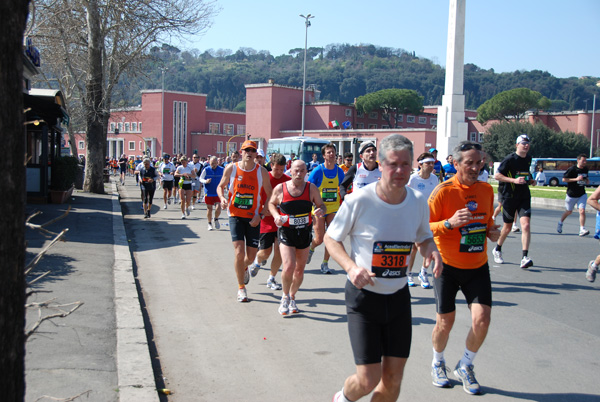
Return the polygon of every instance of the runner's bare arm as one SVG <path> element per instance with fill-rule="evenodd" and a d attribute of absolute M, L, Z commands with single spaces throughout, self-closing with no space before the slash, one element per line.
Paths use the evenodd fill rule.
<path fill-rule="evenodd" d="M 280 221 L 280 212 L 278 207 L 281 202 L 283 193 L 282 186 L 283 184 L 278 184 L 273 190 L 272 194 L 267 205 L 268 210 L 273 217 L 276 222 Z"/>
<path fill-rule="evenodd" d="M 318 189 L 313 183 L 309 183 L 310 187 L 310 196 L 311 200 L 316 207 L 315 212 L 314 210 L 314 215 L 318 217 L 323 217 L 327 212 L 326 206 L 322 199 Z"/>
<path fill-rule="evenodd" d="M 374 277 L 375 273 L 369 271 L 362 267 L 359 267 L 350 257 L 347 253 L 342 243 L 333 239 L 326 232 L 324 239 L 325 246 L 333 259 L 348 273 L 349 278 L 353 285 L 360 289 L 368 284 L 374 285 L 372 277 Z"/>
<path fill-rule="evenodd" d="M 441 256 L 435 243 L 433 238 L 429 238 L 424 241 L 420 243 L 416 243 L 417 248 L 418 247 L 421 254 L 425 259 L 424 266 L 429 266 L 432 260 L 435 262 L 432 272 L 437 279 L 440 276 L 443 269 L 442 260 Z"/>
<path fill-rule="evenodd" d="M 600 185 L 592 194 L 588 199 L 586 203 L 596 210 L 600 211 L 600 202 L 599 204 L 600 196 Z"/>

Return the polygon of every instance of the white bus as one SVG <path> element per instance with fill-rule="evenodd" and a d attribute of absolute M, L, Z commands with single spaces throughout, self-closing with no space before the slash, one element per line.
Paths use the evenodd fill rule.
<path fill-rule="evenodd" d="M 534 179 L 540 166 L 541 166 L 546 177 L 544 185 L 555 186 L 566 186 L 562 179 L 566 170 L 577 163 L 577 158 L 533 158 L 531 164 L 530 171 Z M 588 158 L 586 166 L 589 170 L 588 177 L 590 181 L 589 186 L 596 186 L 600 185 L 600 157 L 595 157 L 593 158 Z"/>
<path fill-rule="evenodd" d="M 283 155 L 289 160 L 291 153 L 295 154 L 297 158 L 304 161 L 308 164 L 312 159 L 312 155 L 316 153 L 320 164 L 324 162 L 321 150 L 324 145 L 329 143 L 329 140 L 320 139 L 316 138 L 296 136 L 298 137 L 291 137 L 271 139 L 268 141 L 267 148 L 267 154 L 270 158 L 271 153 L 279 153 Z"/>

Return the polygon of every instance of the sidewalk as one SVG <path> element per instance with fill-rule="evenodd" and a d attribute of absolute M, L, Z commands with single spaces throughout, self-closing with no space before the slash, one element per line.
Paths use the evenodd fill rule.
<path fill-rule="evenodd" d="M 42 224 L 60 216 L 71 206 L 71 210 L 66 217 L 45 228 L 56 233 L 67 227 L 66 242 L 59 242 L 45 255 L 27 279 L 31 280 L 47 271 L 52 272 L 35 283 L 31 289 L 37 292 L 28 298 L 28 304 L 52 300 L 54 304 L 84 303 L 69 316 L 45 321 L 26 343 L 26 401 L 47 400 L 54 398 L 68 398 L 83 394 L 80 400 L 99 401 L 158 401 L 138 295 L 133 275 L 132 263 L 115 185 L 109 184 L 105 195 L 76 192 L 66 204 L 27 205 L 28 216 L 38 210 L 43 212 L 31 221 L 36 224 Z M 27 229 L 27 263 L 51 240 L 38 231 Z M 39 319 L 37 309 L 28 309 L 26 327 L 30 328 Z M 42 316 L 55 314 L 58 310 L 43 309 Z M 66 306 L 61 309 L 67 311 L 73 306 Z"/>

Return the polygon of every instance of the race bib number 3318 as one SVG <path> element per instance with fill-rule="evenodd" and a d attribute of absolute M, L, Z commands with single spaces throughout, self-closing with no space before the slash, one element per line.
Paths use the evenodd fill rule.
<path fill-rule="evenodd" d="M 408 264 L 413 243 L 405 242 L 375 241 L 373 247 L 373 254 L 371 266 L 372 272 L 376 273 L 376 277 L 385 278 L 401 278 L 406 276 L 406 271 Z"/>

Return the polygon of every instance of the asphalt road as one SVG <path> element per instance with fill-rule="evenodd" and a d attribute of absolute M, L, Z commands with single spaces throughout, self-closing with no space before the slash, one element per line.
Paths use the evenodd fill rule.
<path fill-rule="evenodd" d="M 236 302 L 237 287 L 233 267 L 233 250 L 227 225 L 219 231 L 208 232 L 204 203 L 183 221 L 177 205 L 162 210 L 162 190 L 158 190 L 152 218 L 143 220 L 138 190 L 130 181 L 120 191 L 125 223 L 139 282 L 151 324 L 148 328 L 156 346 L 155 357 L 159 384 L 174 392 L 161 400 L 177 401 L 328 401 L 342 387 L 344 379 L 355 370 L 347 333 L 343 289 L 346 278 L 335 262 L 329 261 L 335 275 L 321 275 L 319 269 L 324 247 L 318 249 L 306 272 L 304 283 L 297 297 L 300 314 L 283 318 L 277 312 L 281 291 L 271 291 L 264 286 L 268 275 L 264 269 L 248 285 L 250 303 Z M 511 233 L 503 248 L 506 264 L 495 265 L 489 250 L 494 296 L 492 322 L 487 338 L 474 363 L 477 377 L 487 401 L 525 400 L 530 401 L 600 401 L 599 369 L 600 323 L 598 312 L 600 280 L 591 284 L 584 279 L 587 263 L 599 253 L 598 241 L 591 237 L 579 238 L 577 218 L 573 215 L 566 220 L 562 236 L 554 232 L 560 211 L 533 208 L 531 255 L 535 265 L 527 270 L 520 269 L 520 237 Z M 432 357 L 431 332 L 436 318 L 433 290 L 411 288 L 414 327 L 411 354 L 405 371 L 400 400 L 425 401 L 462 401 L 467 396 L 456 380 L 452 389 L 438 389 L 431 384 L 430 371 Z M 445 354 L 448 366 L 454 367 L 462 354 L 471 319 L 463 298 L 459 294 L 456 321 Z M 594 228 L 595 215 L 588 211 L 588 228 Z"/>

